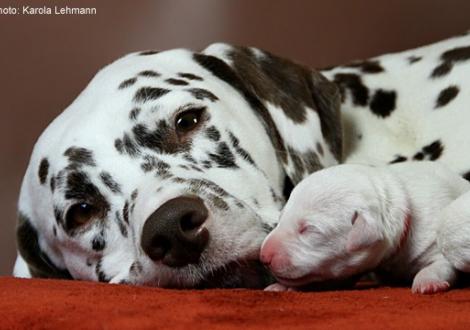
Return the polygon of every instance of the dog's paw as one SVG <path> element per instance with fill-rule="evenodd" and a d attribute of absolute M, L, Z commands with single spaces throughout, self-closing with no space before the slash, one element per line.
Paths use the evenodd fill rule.
<path fill-rule="evenodd" d="M 280 292 L 287 291 L 293 291 L 295 290 L 291 288 L 283 285 L 279 283 L 275 283 L 268 286 L 263 290 L 265 291 Z"/>
<path fill-rule="evenodd" d="M 416 281 L 414 284 L 413 282 L 412 291 L 413 293 L 424 294 L 431 294 L 448 291 L 450 287 L 450 286 L 449 282 L 441 280 L 424 280 L 420 281 Z"/>

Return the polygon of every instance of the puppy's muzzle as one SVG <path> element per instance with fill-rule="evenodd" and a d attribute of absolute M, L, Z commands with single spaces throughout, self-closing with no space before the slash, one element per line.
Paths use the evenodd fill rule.
<path fill-rule="evenodd" d="M 199 197 L 189 197 L 185 196 L 175 198 L 166 202 L 150 215 L 143 226 L 141 241 L 141 245 L 145 253 L 154 261 L 160 261 L 164 264 L 171 267 L 181 267 L 198 262 L 201 254 L 207 245 L 209 238 L 209 231 L 203 226 L 208 216 L 208 211 L 203 202 Z"/>

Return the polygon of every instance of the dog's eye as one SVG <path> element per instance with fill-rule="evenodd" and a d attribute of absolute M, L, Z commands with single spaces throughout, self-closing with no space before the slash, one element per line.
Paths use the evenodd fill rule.
<path fill-rule="evenodd" d="M 182 133 L 183 134 L 188 132 L 196 128 L 200 122 L 201 118 L 204 108 L 198 108 L 194 109 L 190 109 L 181 113 L 176 117 L 175 124 L 176 129 L 178 133 Z"/>
<path fill-rule="evenodd" d="M 71 206 L 68 211 L 66 215 L 66 227 L 68 230 L 76 228 L 86 224 L 94 217 L 95 217 L 97 213 L 97 209 L 93 205 L 86 203 L 78 203 Z"/>

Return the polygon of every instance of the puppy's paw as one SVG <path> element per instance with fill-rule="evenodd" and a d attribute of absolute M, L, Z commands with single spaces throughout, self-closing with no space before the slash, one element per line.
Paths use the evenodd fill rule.
<path fill-rule="evenodd" d="M 412 291 L 413 293 L 424 294 L 431 294 L 448 291 L 450 289 L 450 285 L 449 282 L 441 280 L 423 279 L 424 280 L 419 280 L 414 282 L 412 286 Z"/>
<path fill-rule="evenodd" d="M 438 255 L 435 261 L 419 271 L 414 278 L 412 288 L 412 293 L 427 294 L 432 294 L 449 290 L 454 284 L 456 280 L 456 271 L 448 261 L 442 255 Z"/>
<path fill-rule="evenodd" d="M 268 286 L 263 290 L 265 291 L 280 292 L 287 291 L 294 291 L 294 289 L 285 286 L 279 283 L 275 283 Z"/>

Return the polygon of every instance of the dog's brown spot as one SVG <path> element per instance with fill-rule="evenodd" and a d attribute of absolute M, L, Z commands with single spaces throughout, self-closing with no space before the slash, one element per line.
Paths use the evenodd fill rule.
<path fill-rule="evenodd" d="M 40 183 L 43 184 L 46 182 L 48 174 L 49 168 L 49 162 L 47 158 L 43 158 L 40 163 L 38 173 Z"/>

